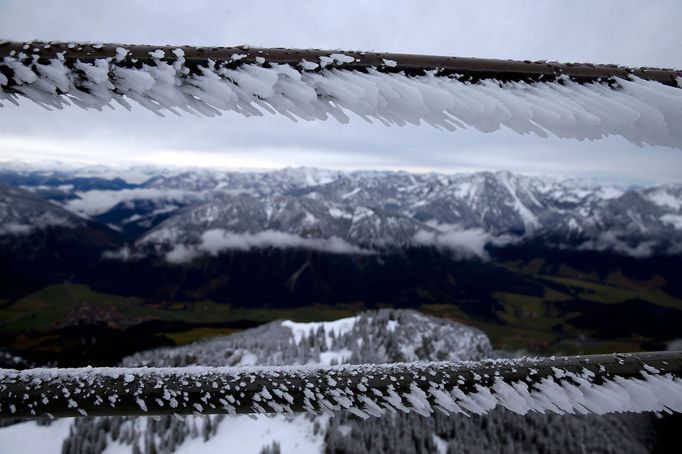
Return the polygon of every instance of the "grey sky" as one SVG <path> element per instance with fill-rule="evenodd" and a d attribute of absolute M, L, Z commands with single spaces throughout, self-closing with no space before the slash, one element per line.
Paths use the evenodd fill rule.
<path fill-rule="evenodd" d="M 228 45 L 245 43 L 260 46 L 337 48 L 518 59 L 543 59 L 673 67 L 682 67 L 682 1 L 636 1 L 488 1 L 470 2 L 438 1 L 248 1 L 58 1 L 1 0 L 0 5 L 0 38 L 167 44 Z M 289 164 L 339 168 L 378 168 L 451 171 L 501 168 L 528 173 L 552 173 L 625 179 L 682 181 L 682 151 L 656 147 L 639 148 L 618 137 L 592 142 L 519 136 L 506 130 L 487 135 L 473 131 L 443 132 L 429 126 L 400 128 L 370 125 L 355 117 L 348 126 L 333 122 L 295 123 L 282 117 L 244 118 L 235 113 L 212 119 L 188 116 L 160 118 L 141 108 L 97 113 L 71 108 L 63 112 L 50 112 L 26 102 L 20 107 L 0 107 L 0 159 L 74 159 L 93 162 L 148 162 L 170 165 L 214 165 L 238 167 L 278 167 Z"/>

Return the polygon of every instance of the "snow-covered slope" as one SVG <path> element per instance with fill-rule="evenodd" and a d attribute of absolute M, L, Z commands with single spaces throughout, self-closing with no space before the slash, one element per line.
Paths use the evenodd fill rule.
<path fill-rule="evenodd" d="M 447 450 L 527 452 L 646 452 L 649 447 L 650 423 L 645 415 L 598 416 L 516 415 L 504 410 L 496 410 L 485 416 L 444 415 L 437 413 L 426 418 L 413 414 L 391 413 L 367 423 L 349 414 L 317 416 L 283 416 L 250 418 L 246 416 L 203 416 L 148 418 L 84 418 L 72 421 L 70 430 L 66 432 L 63 421 L 47 427 L 28 422 L 0 430 L 0 447 L 18 447 L 15 434 L 52 440 L 51 450 L 59 450 L 59 439 L 64 438 L 64 452 L 122 453 L 127 452 L 222 452 L 233 448 L 243 453 L 280 452 L 272 449 L 275 442 L 284 453 L 351 452 L 453 452 Z M 399 361 L 480 359 L 492 355 L 489 341 L 480 331 L 448 321 L 426 316 L 410 311 L 383 310 L 336 321 L 312 323 L 275 322 L 228 337 L 217 338 L 178 348 L 166 348 L 135 354 L 122 363 L 129 366 L 200 365 L 261 365 L 394 362 Z"/>
<path fill-rule="evenodd" d="M 425 355 L 436 360 L 457 360 L 485 358 L 491 351 L 490 342 L 482 332 L 459 324 L 409 311 L 382 310 L 331 322 L 295 323 L 290 321 L 276 322 L 233 335 L 182 347 L 160 349 L 131 356 L 123 361 L 124 365 L 180 366 L 190 364 L 215 365 L 312 365 L 378 363 L 423 360 Z"/>
<path fill-rule="evenodd" d="M 32 231 L 45 229 L 49 227 L 63 227 L 68 228 L 83 225 L 84 221 L 75 215 L 61 207 L 54 204 L 23 189 L 5 186 L 0 184 L 0 235 L 19 235 L 31 233 Z"/>

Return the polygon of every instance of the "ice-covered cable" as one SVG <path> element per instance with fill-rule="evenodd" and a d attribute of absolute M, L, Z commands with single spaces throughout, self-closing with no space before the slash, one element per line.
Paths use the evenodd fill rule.
<path fill-rule="evenodd" d="M 451 414 L 484 414 L 499 406 L 521 415 L 531 411 L 559 413 L 682 412 L 682 352 L 651 353 L 555 358 L 529 358 L 508 360 L 343 366 L 327 368 L 283 367 L 222 368 L 216 367 L 156 368 L 111 368 L 0 370 L 0 416 L 9 418 L 44 416 L 146 415 L 206 413 L 291 413 L 295 412 L 328 413 L 347 411 L 360 417 L 379 416 L 388 412 L 414 412 L 426 416 L 436 412 Z"/>
<path fill-rule="evenodd" d="M 3 101 L 18 104 L 21 98 L 27 98 L 49 109 L 60 109 L 71 104 L 87 109 L 101 109 L 118 105 L 130 110 L 132 101 L 158 114 L 183 112 L 205 116 L 216 116 L 226 112 L 235 112 L 247 116 L 261 116 L 267 113 L 283 115 L 293 120 L 326 120 L 330 118 L 346 124 L 351 113 L 369 121 L 377 121 L 386 125 L 427 124 L 451 131 L 468 128 L 490 133 L 504 127 L 523 134 L 594 140 L 613 135 L 621 136 L 633 143 L 682 148 L 682 89 L 654 81 L 631 76 L 629 80 L 617 78 L 604 82 L 578 83 L 567 77 L 547 82 L 482 80 L 475 82 L 461 80 L 453 75 L 445 76 L 435 71 L 420 75 L 386 72 L 371 67 L 363 71 L 334 66 L 335 58 L 314 63 L 302 60 L 298 65 L 280 64 L 260 59 L 259 63 L 235 65 L 207 59 L 203 65 L 187 66 L 180 48 L 172 60 L 164 59 L 164 51 L 151 52 L 148 63 L 126 60 L 126 49 L 120 49 L 119 57 L 65 63 L 64 57 L 47 59 L 21 53 L 3 57 L 0 65 L 0 106 Z M 342 63 L 344 54 L 334 54 Z M 231 57 L 238 62 L 241 56 L 236 54 Z"/>

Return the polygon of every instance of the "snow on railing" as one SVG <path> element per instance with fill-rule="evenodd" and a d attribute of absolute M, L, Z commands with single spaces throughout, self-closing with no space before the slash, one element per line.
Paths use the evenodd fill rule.
<path fill-rule="evenodd" d="M 485 414 L 499 405 L 521 415 L 530 411 L 559 413 L 666 412 L 682 412 L 682 352 L 651 352 L 589 356 L 509 359 L 468 362 L 405 363 L 377 365 L 346 365 L 327 368 L 277 367 L 224 368 L 216 367 L 152 368 L 103 368 L 0 370 L 0 417 L 15 418 L 54 416 L 155 415 L 205 413 L 291 413 L 295 412 L 328 413 L 346 410 L 360 417 L 379 416 L 387 412 L 414 412 L 427 416 L 437 411 L 449 414 Z"/>
<path fill-rule="evenodd" d="M 157 113 L 182 111 L 212 117 L 228 110 L 247 116 L 260 116 L 266 112 L 284 115 L 292 119 L 325 120 L 330 117 L 346 123 L 351 112 L 367 120 L 375 119 L 387 125 L 419 124 L 423 122 L 449 130 L 471 127 L 489 133 L 505 126 L 519 133 L 593 140 L 612 135 L 619 135 L 634 143 L 682 147 L 682 71 L 650 68 L 627 68 L 614 65 L 568 64 L 360 52 L 233 47 L 217 48 L 134 45 L 0 42 L 0 101 L 18 103 L 21 98 L 27 98 L 47 108 L 60 108 L 67 105 L 98 109 L 117 103 L 129 109 L 131 100 Z"/>

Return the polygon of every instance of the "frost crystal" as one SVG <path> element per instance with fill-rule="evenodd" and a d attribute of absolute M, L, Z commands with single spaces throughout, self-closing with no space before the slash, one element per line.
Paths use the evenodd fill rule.
<path fill-rule="evenodd" d="M 268 65 L 258 56 L 256 64 L 241 63 L 247 54 L 233 54 L 229 62 L 207 61 L 193 70 L 185 65 L 184 57 L 177 49 L 172 52 L 177 59 L 172 64 L 161 60 L 165 55 L 160 49 L 150 52 L 156 65 L 143 64 L 133 68 L 121 66 L 128 53 L 126 49 L 116 48 L 116 58 L 74 63 L 75 70 L 56 57 L 47 64 L 34 62 L 25 55 L 5 56 L 2 63 L 12 70 L 12 80 L 3 74 L 0 80 L 0 100 L 25 97 L 47 108 L 61 108 L 72 103 L 84 108 L 100 109 L 117 103 L 127 106 L 129 99 L 158 114 L 186 112 L 214 117 L 226 110 L 248 116 L 260 116 L 267 112 L 305 120 L 325 120 L 331 117 L 342 123 L 348 122 L 350 112 L 368 121 L 376 120 L 386 125 L 427 124 L 451 131 L 471 127 L 484 132 L 492 132 L 504 127 L 521 134 L 532 133 L 542 137 L 552 134 L 559 137 L 594 140 L 613 135 L 619 135 L 636 144 L 661 145 L 682 148 L 682 89 L 636 78 L 629 80 L 619 79 L 611 86 L 606 83 L 576 83 L 567 78 L 553 82 L 501 82 L 489 79 L 476 83 L 464 82 L 454 77 L 438 76 L 432 73 L 420 76 L 408 76 L 401 73 L 387 74 L 371 68 L 364 72 L 343 69 L 343 64 L 352 62 L 354 58 L 340 53 L 319 57 L 319 63 L 300 60 L 301 71 L 287 65 Z M 383 59 L 384 66 L 395 67 L 396 61 Z M 226 65 L 235 61 L 242 64 L 235 69 Z"/>
<path fill-rule="evenodd" d="M 166 412 L 165 400 L 175 413 L 185 414 L 221 411 L 229 413 L 288 413 L 295 411 L 323 413 L 347 410 L 361 417 L 382 415 L 387 411 L 414 412 L 427 417 L 435 412 L 486 414 L 500 405 L 515 413 L 542 412 L 562 413 L 682 412 L 682 386 L 680 360 L 671 357 L 667 362 L 656 358 L 603 356 L 592 362 L 587 358 L 492 360 L 477 362 L 401 363 L 380 365 L 338 366 L 327 368 L 301 367 L 253 367 L 119 368 L 0 370 L 0 381 L 5 387 L 31 383 L 21 394 L 5 393 L 1 398 L 2 408 L 14 408 L 17 415 L 51 414 L 59 416 L 76 416 L 85 412 L 96 415 L 107 414 L 113 406 L 120 413 L 136 414 L 150 410 Z M 62 393 L 41 401 L 36 397 L 61 387 Z M 101 405 L 100 393 L 109 393 L 110 407 Z M 139 388 L 131 387 L 132 377 L 139 381 Z M 171 395 L 184 396 L 179 401 Z"/>

